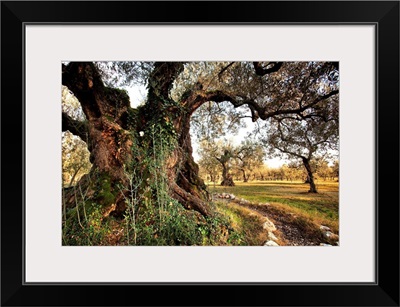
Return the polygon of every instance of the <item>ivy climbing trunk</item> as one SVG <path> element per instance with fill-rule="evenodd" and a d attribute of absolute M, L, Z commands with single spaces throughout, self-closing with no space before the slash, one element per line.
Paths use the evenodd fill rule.
<path fill-rule="evenodd" d="M 153 72 L 150 76 L 149 81 L 148 99 L 146 104 L 143 109 L 145 122 L 158 125 L 164 138 L 168 139 L 168 142 L 171 147 L 171 151 L 165 161 L 166 165 L 169 190 L 171 197 L 179 201 L 186 209 L 193 209 L 205 216 L 209 215 L 206 202 L 208 195 L 204 182 L 198 175 L 199 171 L 198 167 L 193 159 L 190 132 L 190 118 L 194 111 L 200 106 L 190 94 L 183 95 L 188 99 L 177 102 L 171 99 L 169 95 L 174 80 L 183 69 L 183 63 L 175 62 L 169 62 L 167 63 L 156 63 Z"/>

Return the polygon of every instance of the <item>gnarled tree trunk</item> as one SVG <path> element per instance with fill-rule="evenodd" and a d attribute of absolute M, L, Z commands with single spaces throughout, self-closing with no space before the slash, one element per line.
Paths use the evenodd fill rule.
<path fill-rule="evenodd" d="M 90 152 L 90 161 L 93 165 L 91 173 L 83 177 L 79 183 L 81 190 L 91 190 L 87 195 L 92 195 L 95 201 L 100 203 L 104 206 L 114 205 L 121 214 L 125 208 L 124 197 L 118 191 L 117 184 L 126 185 L 127 179 L 124 168 L 132 159 L 131 148 L 133 144 L 133 138 L 127 127 L 127 112 L 130 107 L 129 98 L 125 92 L 105 87 L 96 68 L 93 63 L 71 63 L 67 66 L 63 66 L 62 83 L 72 91 L 79 101 L 86 116 L 87 121 L 86 125 L 81 125 L 82 129 L 78 129 L 76 125 L 73 125 L 67 114 L 63 114 L 63 131 L 68 130 L 79 135 L 87 135 L 88 143 L 88 148 Z M 73 205 L 76 191 L 67 194 L 67 205 Z M 106 186 L 106 191 L 98 191 Z"/>
<path fill-rule="evenodd" d="M 85 190 L 92 190 L 86 195 L 90 195 L 103 205 L 113 205 L 115 209 L 114 214 L 122 216 L 126 208 L 125 198 L 128 193 L 128 181 L 127 167 L 134 161 L 146 168 L 146 163 L 143 158 L 133 155 L 133 146 L 154 146 L 154 140 L 144 143 L 140 142 L 140 133 L 154 131 L 154 126 L 163 127 L 155 131 L 163 135 L 156 136 L 162 139 L 166 133 L 172 146 L 164 158 L 163 156 L 170 196 L 179 201 L 186 209 L 193 209 L 205 216 L 208 215 L 207 204 L 208 196 L 204 182 L 198 175 L 198 165 L 193 161 L 190 134 L 190 115 L 201 105 L 193 96 L 185 95 L 189 99 L 178 104 L 169 98 L 169 92 L 176 77 L 183 70 L 183 64 L 178 62 L 168 63 L 156 63 L 155 68 L 149 79 L 148 101 L 144 106 L 136 110 L 130 107 L 129 97 L 123 91 L 105 87 L 94 63 L 77 63 L 73 62 L 63 68 L 62 82 L 73 92 L 80 102 L 87 119 L 87 124 L 82 126 L 86 131 L 77 131 L 77 127 L 67 115 L 63 113 L 63 130 L 69 130 L 79 135 L 87 133 L 88 139 L 88 148 L 91 154 L 90 159 L 93 165 L 91 173 L 83 177 L 79 185 Z M 66 199 L 70 206 L 74 204 L 77 195 L 71 191 L 67 195 Z M 151 148 L 144 148 L 147 152 L 151 152 Z M 102 195 L 105 189 L 107 195 Z"/>

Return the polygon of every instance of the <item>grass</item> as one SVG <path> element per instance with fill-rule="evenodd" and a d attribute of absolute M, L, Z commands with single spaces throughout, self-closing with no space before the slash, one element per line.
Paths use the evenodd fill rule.
<path fill-rule="evenodd" d="M 66 223 L 63 229 L 63 245 L 173 245 L 262 246 L 268 239 L 268 233 L 263 227 L 266 216 L 278 225 L 289 225 L 295 227 L 303 237 L 315 242 L 331 243 L 321 238 L 320 224 L 330 227 L 334 233 L 339 234 L 339 184 L 333 181 L 317 182 L 318 193 L 308 193 L 309 186 L 301 182 L 275 181 L 253 181 L 247 183 L 239 182 L 233 187 L 224 187 L 217 185 L 209 184 L 209 192 L 232 193 L 238 198 L 242 198 L 252 202 L 245 205 L 237 201 L 231 201 L 219 199 L 215 202 L 209 202 L 211 216 L 205 219 L 195 212 L 186 210 L 176 203 L 171 203 L 160 210 L 160 206 L 147 205 L 135 222 L 135 230 L 128 228 L 130 220 L 118 220 L 111 216 L 104 218 L 98 206 L 89 202 L 86 206 L 80 205 L 78 211 L 76 207 L 69 210 Z M 294 242 L 293 237 L 285 237 L 280 228 L 275 231 L 279 245 L 289 245 Z"/>
<path fill-rule="evenodd" d="M 339 233 L 339 186 L 338 182 L 330 181 L 318 181 L 316 182 L 319 193 L 308 193 L 309 185 L 302 182 L 278 181 L 254 181 L 246 183 L 240 182 L 235 182 L 236 186 L 232 187 L 225 187 L 208 183 L 210 192 L 224 192 L 234 194 L 236 197 L 245 199 L 253 203 L 268 203 L 276 209 L 287 213 L 291 213 L 311 221 L 315 224 L 329 226 L 335 233 Z"/>
<path fill-rule="evenodd" d="M 229 245 L 254 246 L 262 246 L 267 240 L 267 233 L 262 227 L 264 220 L 263 216 L 254 212 L 254 211 L 242 206 L 233 203 L 229 203 L 222 201 L 217 202 L 216 211 L 229 219 L 231 230 L 232 228 L 231 234 L 227 241 Z"/>

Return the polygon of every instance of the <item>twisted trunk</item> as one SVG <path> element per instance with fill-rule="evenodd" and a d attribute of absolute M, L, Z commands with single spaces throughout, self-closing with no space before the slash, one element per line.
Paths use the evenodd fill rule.
<path fill-rule="evenodd" d="M 118 214 L 122 214 L 125 209 L 124 197 L 119 191 L 117 184 L 127 185 L 127 178 L 124 167 L 130 163 L 132 159 L 131 148 L 133 144 L 132 134 L 128 131 L 127 114 L 130 107 L 128 95 L 123 91 L 105 87 L 96 68 L 93 63 L 72 63 L 67 66 L 63 66 L 62 83 L 70 89 L 80 102 L 88 122 L 77 131 L 78 126 L 70 127 L 67 114 L 63 114 L 63 131 L 69 130 L 79 135 L 87 135 L 88 147 L 90 154 L 90 161 L 93 165 L 91 172 L 82 178 L 78 187 L 80 191 L 85 191 L 84 195 L 105 207 L 110 206 L 115 207 Z M 74 206 L 77 197 L 82 199 L 81 193 L 76 193 L 76 189 L 68 189 L 66 193 L 67 206 Z"/>
<path fill-rule="evenodd" d="M 179 201 L 186 209 L 193 209 L 205 216 L 208 215 L 207 204 L 208 196 L 205 185 L 198 175 L 198 165 L 193 161 L 190 134 L 190 115 L 201 105 L 193 100 L 178 104 L 169 98 L 169 92 L 176 77 L 183 69 L 183 63 L 156 63 L 154 71 L 149 79 L 148 101 L 141 109 L 131 109 L 129 98 L 125 92 L 115 89 L 105 87 L 101 79 L 96 67 L 93 63 L 71 63 L 67 66 L 63 66 L 62 83 L 68 87 L 79 100 L 88 122 L 81 127 L 86 131 L 77 131 L 76 126 L 68 125 L 74 121 L 68 119 L 68 115 L 63 114 L 63 131 L 70 130 L 77 134 L 87 134 L 88 148 L 91 154 L 89 159 L 93 165 L 91 172 L 82 178 L 78 186 L 80 190 L 85 191 L 85 196 L 102 205 L 114 208 L 113 215 L 122 216 L 126 208 L 125 199 L 129 192 L 127 167 L 133 163 L 142 167 L 141 174 L 148 178 L 149 172 L 145 157 L 133 154 L 135 146 L 142 146 L 141 152 L 151 152 L 151 147 L 155 148 L 154 139 L 147 142 L 141 141 L 139 132 L 151 132 L 155 125 L 167 127 L 171 144 L 175 144 L 163 159 L 162 163 L 165 167 L 169 196 Z M 70 189 L 65 191 L 66 206 L 74 206 L 81 193 L 76 193 L 76 189 Z"/>
<path fill-rule="evenodd" d="M 190 117 L 191 113 L 185 112 L 186 115 L 178 117 L 174 122 L 175 131 L 179 131 L 178 144 L 170 156 L 167 160 L 169 184 L 171 191 L 171 196 L 175 199 L 179 201 L 182 205 L 188 209 L 193 209 L 204 215 L 208 215 L 207 205 L 206 202 L 209 198 L 206 186 L 204 182 L 199 176 L 199 167 L 195 162 L 192 155 L 193 151 L 191 144 L 190 129 Z"/>

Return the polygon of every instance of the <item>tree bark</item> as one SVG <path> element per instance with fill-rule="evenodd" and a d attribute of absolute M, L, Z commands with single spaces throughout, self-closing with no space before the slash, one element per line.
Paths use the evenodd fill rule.
<path fill-rule="evenodd" d="M 133 144 L 133 139 L 131 134 L 127 129 L 127 113 L 130 106 L 129 97 L 125 92 L 115 89 L 105 87 L 95 66 L 93 63 L 81 63 L 73 62 L 67 66 L 63 66 L 62 83 L 70 89 L 78 99 L 87 118 L 87 123 L 82 127 L 86 131 L 73 131 L 78 135 L 87 134 L 88 143 L 87 143 L 90 154 L 90 161 L 93 165 L 90 176 L 84 176 L 80 183 L 81 189 L 86 190 L 91 186 L 93 193 L 99 195 L 95 201 L 105 206 L 116 204 L 116 211 L 122 215 L 126 205 L 123 197 L 116 184 L 127 185 L 127 177 L 125 173 L 125 166 L 129 164 L 132 159 L 131 148 Z M 94 191 L 98 187 L 103 187 L 107 184 L 107 191 L 108 195 L 102 195 L 101 191 Z M 68 125 L 63 126 L 66 129 Z"/>
<path fill-rule="evenodd" d="M 126 208 L 125 197 L 129 190 L 120 187 L 127 187 L 128 183 L 126 169 L 134 160 L 146 168 L 146 161 L 137 161 L 140 157 L 131 155 L 133 146 L 140 146 L 139 132 L 145 131 L 149 132 L 155 126 L 162 126 L 164 130 L 171 134 L 175 146 L 164 159 L 169 196 L 179 201 L 186 209 L 194 209 L 206 217 L 209 213 L 207 207 L 208 194 L 204 183 L 198 174 L 198 165 L 193 161 L 190 134 L 190 117 L 199 105 L 194 103 L 193 99 L 183 106 L 169 99 L 169 92 L 176 77 L 183 69 L 183 64 L 178 62 L 164 63 L 156 63 L 154 70 L 149 79 L 148 101 L 142 108 L 135 110 L 131 109 L 129 98 L 124 91 L 105 87 L 101 79 L 96 67 L 93 63 L 79 63 L 73 62 L 63 68 L 62 83 L 71 90 L 78 99 L 87 118 L 87 124 L 83 126 L 88 136 L 88 148 L 91 154 L 89 159 L 93 165 L 91 173 L 80 181 L 81 188 L 85 190 L 89 189 L 92 196 L 100 195 L 106 184 L 108 196 L 94 200 L 105 205 L 116 204 L 114 215 L 122 216 Z M 70 192 L 65 199 L 71 203 L 75 202 L 74 195 Z M 142 146 L 155 147 L 153 140 Z M 70 121 L 66 121 L 63 127 L 67 128 Z M 83 132 L 73 131 L 78 135 Z M 149 153 L 152 148 L 145 148 Z"/>
<path fill-rule="evenodd" d="M 172 154 L 167 160 L 169 184 L 172 192 L 171 196 L 182 204 L 186 209 L 193 209 L 205 216 L 209 214 L 206 203 L 209 199 L 209 196 L 206 185 L 199 175 L 199 168 L 193 158 L 193 150 L 191 145 L 190 128 L 190 118 L 192 111 L 183 113 L 187 114 L 177 118 L 174 122 L 175 131 L 180 131 L 178 138 L 178 145 Z"/>
<path fill-rule="evenodd" d="M 309 192 L 312 193 L 318 193 L 317 190 L 314 180 L 314 178 L 312 170 L 309 159 L 302 157 L 303 164 L 307 172 L 307 180 L 310 186 L 310 188 Z"/>

